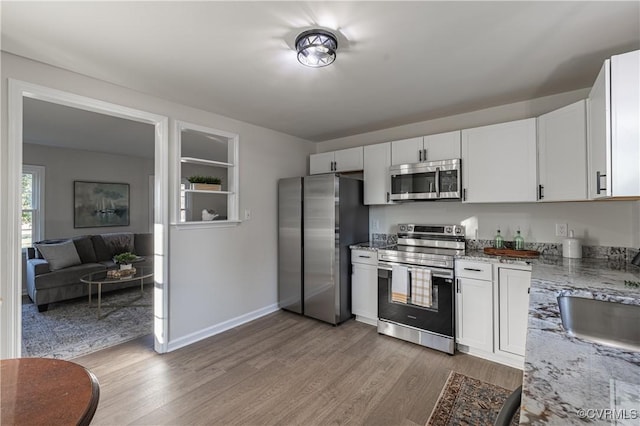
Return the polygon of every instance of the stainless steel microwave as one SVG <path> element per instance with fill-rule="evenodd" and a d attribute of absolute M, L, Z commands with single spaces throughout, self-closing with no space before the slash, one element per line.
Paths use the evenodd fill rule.
<path fill-rule="evenodd" d="M 400 201 L 417 200 L 452 199 L 461 199 L 461 159 L 456 159 L 390 166 L 389 171 L 391 186 L 390 200 Z"/>

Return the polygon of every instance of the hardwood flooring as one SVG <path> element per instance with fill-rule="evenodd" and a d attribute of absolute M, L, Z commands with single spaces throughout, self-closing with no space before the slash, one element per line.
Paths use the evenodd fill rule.
<path fill-rule="evenodd" d="M 170 353 L 161 355 L 154 353 L 152 336 L 148 336 L 73 360 L 95 372 L 101 387 L 100 401 L 92 425 L 156 424 L 259 425 L 322 425 L 347 423 L 373 425 L 424 425 L 428 418 L 451 370 L 513 390 L 522 382 L 522 371 L 463 354 L 452 356 L 399 340 L 377 334 L 376 328 L 351 320 L 337 327 L 286 312 L 281 311 Z"/>

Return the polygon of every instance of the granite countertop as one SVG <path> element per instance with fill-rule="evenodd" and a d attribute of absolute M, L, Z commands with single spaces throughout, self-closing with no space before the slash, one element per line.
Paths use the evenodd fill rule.
<path fill-rule="evenodd" d="M 640 305 L 640 289 L 626 285 L 625 281 L 640 282 L 640 268 L 629 264 L 615 263 L 594 259 L 570 259 L 543 257 L 533 262 L 523 386 L 521 414 L 521 424 L 582 424 L 586 423 L 603 424 L 640 424 L 640 352 L 594 343 L 568 335 L 562 326 L 557 300 L 558 294 L 570 294 L 574 296 Z"/>
<path fill-rule="evenodd" d="M 372 242 L 365 242 L 353 244 L 348 247 L 351 249 L 356 249 L 363 250 L 376 251 L 379 249 L 383 249 L 395 245 L 389 243 L 385 241 L 374 241 Z"/>

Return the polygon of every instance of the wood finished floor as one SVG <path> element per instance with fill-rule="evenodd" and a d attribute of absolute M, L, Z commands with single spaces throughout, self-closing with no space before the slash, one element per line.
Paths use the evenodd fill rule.
<path fill-rule="evenodd" d="M 376 328 L 351 320 L 337 327 L 281 311 L 173 352 L 161 355 L 154 353 L 152 337 L 148 336 L 73 360 L 94 372 L 100 383 L 100 401 L 92 425 L 154 425 L 158 424 L 257 425 L 323 425 L 344 423 L 374 425 L 424 425 L 428 418 L 451 370 L 513 390 L 522 382 L 522 371 L 463 354 L 448 355 L 413 344 L 377 334 Z"/>

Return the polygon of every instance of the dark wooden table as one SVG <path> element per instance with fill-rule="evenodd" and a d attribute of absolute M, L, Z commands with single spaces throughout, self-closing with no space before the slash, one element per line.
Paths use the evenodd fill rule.
<path fill-rule="evenodd" d="M 99 384 L 94 374 L 80 365 L 67 361 L 44 358 L 22 358 L 14 359 L 0 360 L 0 425 L 89 425 L 97 408 L 99 397 Z"/>

